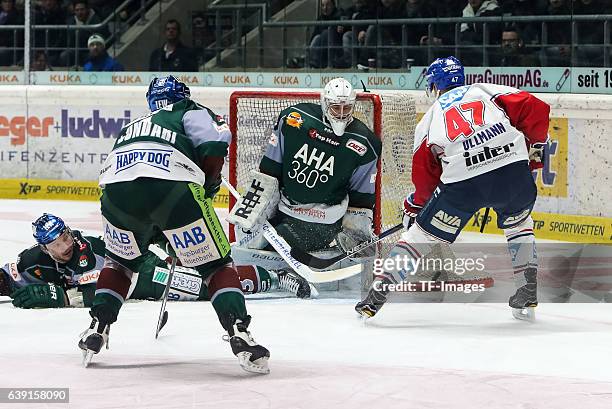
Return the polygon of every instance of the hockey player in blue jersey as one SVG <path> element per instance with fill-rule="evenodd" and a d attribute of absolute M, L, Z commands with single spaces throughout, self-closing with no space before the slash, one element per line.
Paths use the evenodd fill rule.
<path fill-rule="evenodd" d="M 472 215 L 481 208 L 490 207 L 496 211 L 498 227 L 504 231 L 512 259 L 517 292 L 508 300 L 516 318 L 534 320 L 534 308 L 537 304 L 537 258 L 531 213 L 538 193 L 530 170 L 542 167 L 543 151 L 548 139 L 549 106 L 529 93 L 510 87 L 480 83 L 465 85 L 464 69 L 459 60 L 454 57 L 436 59 L 429 67 L 426 74 L 428 95 L 434 102 L 416 127 L 413 153 L 412 174 L 415 191 L 409 194 L 404 203 L 404 224 L 408 229 L 390 253 L 389 258 L 402 257 L 415 261 L 428 254 L 437 243 L 453 243 Z M 397 267 L 376 277 L 366 298 L 355 306 L 356 311 L 367 318 L 375 315 L 386 301 L 390 285 L 409 280 L 414 271 Z"/>

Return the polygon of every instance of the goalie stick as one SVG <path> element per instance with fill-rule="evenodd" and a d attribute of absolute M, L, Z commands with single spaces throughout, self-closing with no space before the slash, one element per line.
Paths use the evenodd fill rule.
<path fill-rule="evenodd" d="M 380 235 L 358 245 L 348 252 L 331 258 L 320 258 L 296 248 L 291 248 L 291 255 L 297 260 L 315 269 L 325 269 L 339 262 L 349 258 L 368 247 L 379 242 L 379 241 L 400 230 L 405 226 L 401 223 L 392 227 L 380 234 Z"/>
<path fill-rule="evenodd" d="M 166 310 L 166 305 L 169 292 L 174 272 L 177 262 L 177 258 L 175 255 L 172 259 L 172 263 L 169 271 L 168 280 L 166 284 L 162 298 L 162 302 L 159 316 L 156 331 L 155 338 L 157 339 L 159 334 L 161 330 L 165 325 L 168 319 L 168 313 Z"/>
<path fill-rule="evenodd" d="M 361 273 L 363 269 L 362 265 L 358 264 L 351 266 L 339 269 L 327 271 L 314 271 L 304 264 L 297 260 L 291 255 L 292 249 L 286 241 L 278 234 L 273 226 L 267 220 L 262 227 L 263 235 L 270 244 L 295 272 L 311 283 L 321 283 L 337 281 L 354 276 Z M 229 191 L 237 200 L 241 199 L 239 192 L 222 176 L 222 181 Z"/>

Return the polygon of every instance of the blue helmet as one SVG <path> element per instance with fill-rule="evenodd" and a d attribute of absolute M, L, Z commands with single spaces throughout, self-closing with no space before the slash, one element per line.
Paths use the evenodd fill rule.
<path fill-rule="evenodd" d="M 460 61 L 455 56 L 450 56 L 448 57 L 435 59 L 428 68 L 426 72 L 427 88 L 427 92 L 432 93 L 434 84 L 436 86 L 437 90 L 442 91 L 452 88 L 465 85 L 465 81 L 464 68 Z"/>
<path fill-rule="evenodd" d="M 190 90 L 186 85 L 170 74 L 168 77 L 154 78 L 150 84 L 146 96 L 149 107 L 151 111 L 155 111 L 169 105 L 190 97 Z"/>
<path fill-rule="evenodd" d="M 68 228 L 62 219 L 49 213 L 42 213 L 44 214 L 32 223 L 33 236 L 39 245 L 44 245 L 49 244 L 55 240 Z"/>

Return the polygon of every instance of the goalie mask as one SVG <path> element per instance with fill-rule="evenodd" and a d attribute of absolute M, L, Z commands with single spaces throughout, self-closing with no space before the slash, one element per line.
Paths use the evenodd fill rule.
<path fill-rule="evenodd" d="M 356 93 L 350 83 L 346 80 L 342 78 L 335 78 L 327 83 L 321 96 L 321 105 L 323 113 L 323 118 L 324 122 L 328 122 L 336 135 L 341 137 L 344 133 L 346 128 L 353 120 L 353 112 L 356 99 Z"/>

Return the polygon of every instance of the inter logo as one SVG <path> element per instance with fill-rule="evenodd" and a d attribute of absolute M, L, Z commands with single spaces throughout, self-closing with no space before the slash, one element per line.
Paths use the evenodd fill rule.
<path fill-rule="evenodd" d="M 482 150 L 478 152 L 473 155 L 470 155 L 470 152 L 464 152 L 465 163 L 467 167 L 470 167 L 487 161 L 500 156 L 511 152 L 511 148 L 515 146 L 512 142 L 502 146 L 489 147 L 485 146 Z"/>

